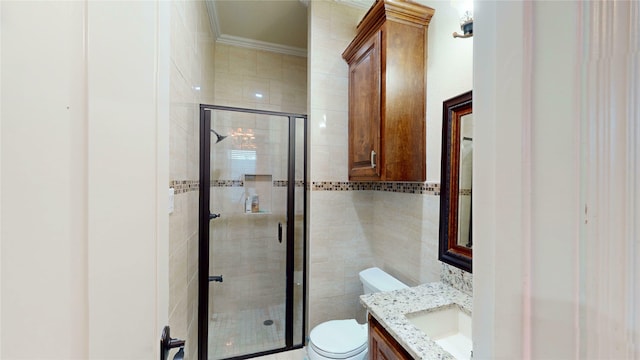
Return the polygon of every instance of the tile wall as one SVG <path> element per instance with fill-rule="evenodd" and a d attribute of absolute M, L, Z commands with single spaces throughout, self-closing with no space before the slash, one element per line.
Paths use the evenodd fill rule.
<path fill-rule="evenodd" d="M 198 219 L 199 103 L 213 102 L 214 88 L 214 58 L 215 44 L 211 34 L 208 16 L 204 3 L 199 1 L 172 1 L 171 6 L 170 122 L 170 186 L 176 190 L 174 212 L 169 216 L 170 238 L 169 274 L 170 292 L 170 310 L 169 321 L 172 336 L 186 339 L 186 356 L 193 359 L 197 353 L 197 303 Z"/>
<path fill-rule="evenodd" d="M 199 104 L 210 104 L 306 114 L 307 84 L 305 58 L 216 44 L 211 33 L 208 15 L 204 2 L 171 2 L 171 64 L 170 95 L 171 99 L 170 140 L 170 186 L 175 189 L 175 210 L 170 216 L 170 322 L 173 336 L 187 339 L 187 356 L 194 356 L 197 352 L 197 298 L 198 228 Z M 233 214 L 240 202 L 235 197 L 238 188 L 224 185 L 239 180 L 239 174 L 219 170 L 232 168 L 225 158 L 211 158 L 220 166 L 212 166 L 212 196 L 215 204 Z M 238 249 L 256 253 L 244 254 L 251 261 L 263 259 L 248 266 L 262 270 L 270 265 L 279 268 L 285 265 L 269 260 L 280 255 L 275 245 L 266 247 L 268 251 L 252 246 L 234 246 Z M 263 233 L 265 228 L 277 228 L 278 214 L 272 214 L 259 221 L 264 227 L 253 229 L 252 232 Z M 226 232 L 226 224 L 242 231 L 241 217 L 231 216 L 224 219 L 232 224 L 217 223 L 215 231 Z M 280 175 L 285 165 L 261 161 L 260 166 L 269 165 L 269 172 L 276 172 L 274 180 L 283 180 Z M 264 290 L 274 286 L 275 277 L 265 276 L 264 282 L 254 281 L 247 284 L 260 284 Z M 261 132 L 255 118 L 245 119 L 253 130 Z M 221 128 L 213 128 L 228 135 L 232 128 L 221 123 Z M 233 262 L 231 273 L 242 274 L 241 267 Z M 218 308 L 234 302 L 221 297 Z M 265 138 L 279 135 L 269 133 L 274 129 L 264 130 Z M 223 266 L 222 271 L 228 272 L 219 258 L 214 262 Z M 242 296 L 247 298 L 248 290 L 244 287 Z M 229 255 L 223 248 L 218 254 Z M 283 187 L 275 187 L 274 192 L 281 191 Z M 233 239 L 246 234 L 241 231 Z M 256 167 L 254 173 L 264 171 Z M 242 239 L 256 239 L 253 235 Z M 268 227 L 274 220 L 276 225 Z"/>
<path fill-rule="evenodd" d="M 472 296 L 473 294 L 473 275 L 470 273 L 465 271 L 458 268 L 442 262 L 441 265 L 441 271 L 440 278 L 442 282 L 447 284 L 455 288 Z"/>
<path fill-rule="evenodd" d="M 215 93 L 216 105 L 219 105 L 306 114 L 307 82 L 307 62 L 306 58 L 222 44 L 217 44 L 215 54 Z"/>
<path fill-rule="evenodd" d="M 373 191 L 350 191 L 340 188 L 339 182 L 347 182 L 348 68 L 340 56 L 355 34 L 355 27 L 367 9 L 352 8 L 330 1 L 310 1 L 309 6 L 310 11 L 309 22 L 309 109 L 310 113 L 309 150 L 310 181 L 314 184 L 310 193 L 309 220 L 309 330 L 319 323 L 331 319 L 356 317 L 363 323 L 365 314 L 359 302 L 358 295 L 363 291 L 357 272 L 375 264 L 374 251 L 371 238 L 374 232 Z"/>
<path fill-rule="evenodd" d="M 439 280 L 440 268 L 438 257 L 438 243 L 440 198 L 437 192 L 429 192 L 422 195 L 395 192 L 375 191 L 373 195 L 373 200 L 375 204 L 374 219 L 374 235 L 371 242 L 375 255 L 376 265 L 408 285 L 412 285 Z"/>
<path fill-rule="evenodd" d="M 211 147 L 211 211 L 224 214 L 221 218 L 211 223 L 211 274 L 223 274 L 226 281 L 211 287 L 210 306 L 211 316 L 255 309 L 284 308 L 285 282 L 285 244 L 277 239 L 278 222 L 284 226 L 283 240 L 286 236 L 286 204 L 288 123 L 286 118 L 261 115 L 213 111 L 212 128 L 228 138 Z M 215 54 L 215 105 L 303 114 L 307 113 L 307 58 L 221 44 L 217 44 Z M 245 174 L 271 175 L 270 183 L 255 191 L 260 199 L 260 209 L 267 209 L 268 213 L 245 214 L 245 201 L 248 189 L 245 185 Z M 296 200 L 296 229 L 302 241 L 303 156 L 298 156 L 296 162 Z M 301 241 L 296 243 L 295 270 L 298 277 L 302 274 L 302 253 L 303 245 Z M 250 152 L 255 158 L 241 160 L 233 155 L 237 150 Z M 297 123 L 298 139 L 304 135 L 304 128 Z M 296 154 L 303 154 L 303 142 L 299 141 Z M 301 295 L 301 280 L 296 280 L 300 287 L 293 290 Z M 302 296 L 297 296 L 299 303 L 302 310 Z M 240 133 L 253 135 L 244 138 Z"/>

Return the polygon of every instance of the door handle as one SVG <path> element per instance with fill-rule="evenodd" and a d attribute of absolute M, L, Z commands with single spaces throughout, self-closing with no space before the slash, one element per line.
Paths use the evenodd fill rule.
<path fill-rule="evenodd" d="M 223 282 L 223 278 L 222 275 L 218 275 L 220 276 L 209 276 L 208 278 L 209 282 Z"/>
<path fill-rule="evenodd" d="M 209 214 L 209 220 L 211 220 L 221 217 L 221 215 L 219 214 Z"/>
<path fill-rule="evenodd" d="M 370 158 L 371 168 L 376 168 L 376 153 L 373 149 L 371 152 Z"/>
<path fill-rule="evenodd" d="M 183 349 L 185 345 L 185 340 L 182 340 L 170 337 L 170 326 L 165 326 L 162 332 L 160 346 L 160 360 L 169 360 L 169 353 L 170 349 L 177 348 L 181 348 L 180 350 L 174 359 L 178 360 L 178 354 L 182 353 L 182 358 L 184 353 Z"/>
<path fill-rule="evenodd" d="M 279 222 L 278 225 L 278 237 L 279 243 L 282 243 L 282 223 Z"/>

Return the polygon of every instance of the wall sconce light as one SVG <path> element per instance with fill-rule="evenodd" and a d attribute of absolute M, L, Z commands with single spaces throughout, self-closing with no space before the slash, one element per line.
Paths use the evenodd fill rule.
<path fill-rule="evenodd" d="M 460 17 L 460 27 L 463 33 L 461 34 L 454 32 L 453 35 L 454 38 L 468 38 L 473 36 L 473 1 L 452 0 L 451 2 L 453 7 L 457 10 Z"/>

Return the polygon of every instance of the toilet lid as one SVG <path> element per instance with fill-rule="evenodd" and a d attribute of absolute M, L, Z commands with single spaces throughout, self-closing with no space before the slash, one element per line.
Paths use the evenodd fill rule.
<path fill-rule="evenodd" d="M 310 334 L 310 343 L 318 353 L 324 356 L 334 358 L 347 358 L 363 351 L 367 348 L 368 329 L 366 324 L 362 325 L 358 324 L 353 318 L 348 320 L 334 320 L 325 322 L 313 328 Z"/>

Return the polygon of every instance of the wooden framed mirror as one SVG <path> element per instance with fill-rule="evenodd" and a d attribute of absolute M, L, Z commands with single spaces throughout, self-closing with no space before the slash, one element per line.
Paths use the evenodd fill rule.
<path fill-rule="evenodd" d="M 472 90 L 443 102 L 442 160 L 441 167 L 440 212 L 439 247 L 439 260 L 472 273 L 472 252 L 473 242 L 471 228 L 472 220 L 471 213 L 472 191 L 473 129 Z"/>

